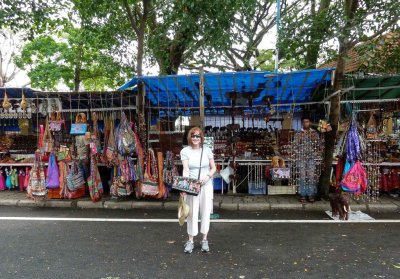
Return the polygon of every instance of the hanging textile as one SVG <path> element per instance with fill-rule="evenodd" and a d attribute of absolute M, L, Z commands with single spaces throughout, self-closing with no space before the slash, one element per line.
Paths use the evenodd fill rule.
<path fill-rule="evenodd" d="M 346 161 L 353 163 L 357 161 L 361 158 L 361 154 L 360 141 L 359 134 L 357 130 L 357 125 L 354 118 L 352 119 L 351 125 L 348 132 L 347 140 L 346 145 L 347 143 L 346 150 L 347 152 Z"/>
<path fill-rule="evenodd" d="M 100 175 L 97 164 L 97 160 L 95 154 L 92 154 L 91 158 L 90 169 L 90 175 L 88 179 L 88 184 L 90 196 L 93 202 L 98 202 L 96 201 L 102 200 L 101 199 L 103 192 L 103 187 Z"/>
<path fill-rule="evenodd" d="M 50 154 L 49 161 L 47 171 L 47 187 L 48 189 L 52 189 L 59 188 L 60 184 L 59 183 L 59 170 L 58 165 L 56 161 L 55 155 L 53 152 Z"/>
<path fill-rule="evenodd" d="M 46 181 L 43 164 L 41 159 L 41 155 L 38 151 L 35 155 L 35 158 L 33 166 L 30 173 L 28 186 L 27 191 L 28 197 L 33 198 L 43 198 L 47 195 L 46 182 Z"/>
<path fill-rule="evenodd" d="M 122 156 L 126 156 L 134 154 L 136 147 L 136 138 L 133 131 L 130 126 L 126 116 L 123 112 L 122 114 L 120 123 L 116 129 L 115 133 L 115 137 L 116 145 L 118 153 Z"/>
<path fill-rule="evenodd" d="M 158 173 L 157 162 L 154 153 L 153 149 L 149 148 L 147 154 L 148 152 L 146 163 L 146 168 L 143 181 L 141 187 L 141 191 L 144 196 L 155 197 L 157 197 L 159 193 L 159 188 Z"/>
<path fill-rule="evenodd" d="M 173 182 L 173 177 L 175 176 L 179 176 L 178 171 L 174 162 L 174 155 L 172 151 L 167 151 L 164 165 L 163 178 L 164 182 L 166 186 L 166 198 L 168 198 L 170 193 Z"/>

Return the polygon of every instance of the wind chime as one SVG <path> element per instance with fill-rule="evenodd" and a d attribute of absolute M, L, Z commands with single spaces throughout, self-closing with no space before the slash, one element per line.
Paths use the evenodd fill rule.
<path fill-rule="evenodd" d="M 324 143 L 324 137 L 319 135 L 317 132 L 312 132 L 311 131 L 312 135 L 306 135 L 301 132 L 291 133 L 290 138 L 290 144 L 289 148 L 290 152 L 291 172 L 291 176 L 289 180 L 289 186 L 300 186 L 300 179 L 306 179 L 305 183 L 311 185 L 317 185 L 322 169 L 323 165 Z M 314 164 L 310 164 L 315 168 L 310 171 L 308 176 L 304 176 L 304 172 L 305 160 L 313 160 Z"/>

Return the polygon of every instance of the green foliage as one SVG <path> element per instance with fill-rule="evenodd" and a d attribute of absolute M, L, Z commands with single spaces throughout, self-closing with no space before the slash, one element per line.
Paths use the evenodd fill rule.
<path fill-rule="evenodd" d="M 96 42 L 97 38 L 89 31 L 79 28 L 75 28 L 71 26 L 66 26 L 56 37 L 46 35 L 40 36 L 25 45 L 20 56 L 15 61 L 17 66 L 28 71 L 28 75 L 31 80 L 31 85 L 36 88 L 47 90 L 55 90 L 61 81 L 64 83 L 72 90 L 77 90 L 82 83 L 86 90 L 102 90 L 108 88 L 115 88 L 127 78 L 127 69 L 122 68 L 110 55 L 105 54 Z"/>
<path fill-rule="evenodd" d="M 38 34 L 45 32 L 48 30 L 53 28 L 59 24 L 59 16 L 55 17 L 53 16 L 61 14 L 63 10 L 67 8 L 70 3 L 69 1 L 49 0 L 2 0 L 0 3 L 0 29 L 7 28 L 11 29 L 13 32 L 18 33 L 21 31 L 25 31 L 25 38 L 31 40 Z"/>
<path fill-rule="evenodd" d="M 304 0 L 302 4 L 282 18 L 282 27 L 279 39 L 279 47 L 281 51 L 282 58 L 296 60 L 298 68 L 315 68 L 318 62 L 332 60 L 337 53 L 337 47 L 335 43 L 341 40 L 345 42 L 347 47 L 352 47 L 360 42 L 367 41 L 384 33 L 398 25 L 400 5 L 400 2 L 396 0 L 359 0 L 359 6 L 353 20 L 348 25 L 344 15 L 345 13 L 344 1 L 326 0 L 314 0 L 310 1 Z"/>
<path fill-rule="evenodd" d="M 155 1 L 154 7 L 157 16 L 153 21 L 149 23 L 150 31 L 148 39 L 148 46 L 152 54 L 156 59 L 160 66 L 161 73 L 167 74 L 176 73 L 180 65 L 185 62 L 187 63 L 192 62 L 199 64 L 204 64 L 215 56 L 215 50 L 225 49 L 229 46 L 231 33 L 230 32 L 235 13 L 242 1 L 238 0 L 178 0 L 174 1 L 166 0 Z"/>

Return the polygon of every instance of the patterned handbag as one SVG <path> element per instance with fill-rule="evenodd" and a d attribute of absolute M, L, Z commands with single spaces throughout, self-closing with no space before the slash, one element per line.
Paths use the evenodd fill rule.
<path fill-rule="evenodd" d="M 100 175 L 98 168 L 95 154 L 92 154 L 91 159 L 90 171 L 90 175 L 88 179 L 88 184 L 90 196 L 93 202 L 100 201 L 103 193 L 103 187 Z"/>
<path fill-rule="evenodd" d="M 62 127 L 62 125 L 64 122 L 61 118 L 61 112 L 55 112 L 55 111 L 51 113 L 51 117 L 49 123 L 49 129 L 52 131 L 61 131 Z"/>
<path fill-rule="evenodd" d="M 52 137 L 50 130 L 48 118 L 46 118 L 46 122 L 45 127 L 43 138 L 43 152 L 47 152 L 48 153 L 53 151 L 54 144 L 54 140 Z"/>
<path fill-rule="evenodd" d="M 157 162 L 154 153 L 153 149 L 149 148 L 148 151 L 146 167 L 146 171 L 145 172 L 143 181 L 141 186 L 142 194 L 146 196 L 154 196 L 152 197 L 158 196 L 159 192 L 158 170 L 157 166 Z"/>
<path fill-rule="evenodd" d="M 117 155 L 116 151 L 116 147 L 114 131 L 114 120 L 111 119 L 109 122 L 109 129 L 108 133 L 107 144 L 105 147 L 105 159 L 107 163 L 112 165 L 115 164 L 116 164 Z"/>
<path fill-rule="evenodd" d="M 79 167 L 76 161 L 73 161 L 70 170 L 66 179 L 68 190 L 73 191 L 80 189 L 85 186 L 85 181 L 83 172 Z"/>
<path fill-rule="evenodd" d="M 175 176 L 178 176 L 178 172 L 174 162 L 174 155 L 172 151 L 167 151 L 166 154 L 166 158 L 164 163 L 163 178 L 166 189 L 166 197 L 164 198 L 168 198 L 171 189 L 173 184 L 173 180 Z"/>
<path fill-rule="evenodd" d="M 35 159 L 34 164 L 30 172 L 29 177 L 28 187 L 27 189 L 28 197 L 33 198 L 42 198 L 46 196 L 47 194 L 46 184 L 46 180 L 45 176 L 44 169 L 39 152 L 38 151 L 35 155 Z"/>
<path fill-rule="evenodd" d="M 113 181 L 113 182 L 110 188 L 110 193 L 113 198 L 124 197 L 129 196 L 132 194 L 133 190 L 132 184 L 133 183 L 124 181 L 124 179 L 121 174 L 121 170 L 120 168 L 115 166 L 114 168 Z"/>
<path fill-rule="evenodd" d="M 198 178 L 196 179 L 180 176 L 175 176 L 173 179 L 172 189 L 175 189 L 181 192 L 185 192 L 188 194 L 196 196 L 198 195 L 201 189 L 200 175 L 201 173 L 201 166 L 203 154 L 203 149 L 205 148 L 202 148 L 200 160 L 200 167 L 199 171 Z"/>
<path fill-rule="evenodd" d="M 116 129 L 115 134 L 115 138 L 117 150 L 119 154 L 123 156 L 127 155 L 131 155 L 134 154 L 136 147 L 136 138 L 133 131 L 130 126 L 127 118 L 123 112 L 120 123 Z"/>

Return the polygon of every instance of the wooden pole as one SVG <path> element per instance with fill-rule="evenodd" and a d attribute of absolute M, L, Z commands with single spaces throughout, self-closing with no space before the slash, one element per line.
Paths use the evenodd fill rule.
<path fill-rule="evenodd" d="M 203 67 L 200 67 L 200 77 L 199 94 L 200 94 L 199 98 L 200 116 L 200 128 L 203 129 L 204 129 L 204 91 L 204 71 Z"/>

